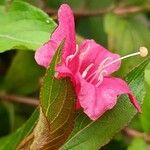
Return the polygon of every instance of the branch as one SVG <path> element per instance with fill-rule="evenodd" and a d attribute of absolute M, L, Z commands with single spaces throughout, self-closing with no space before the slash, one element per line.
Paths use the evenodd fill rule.
<path fill-rule="evenodd" d="M 39 102 L 37 99 L 26 97 L 21 96 L 13 95 L 8 94 L 0 93 L 0 99 L 2 100 L 6 100 L 7 101 L 21 103 L 26 104 L 32 106 L 38 106 Z"/>
<path fill-rule="evenodd" d="M 126 127 L 123 131 L 123 135 L 124 134 L 127 136 L 132 137 L 136 137 L 143 138 L 146 142 L 150 143 L 150 135 L 149 135 L 145 133 L 140 132 L 133 129 L 127 128 Z"/>
<path fill-rule="evenodd" d="M 111 8 L 106 8 L 108 9 L 94 10 L 96 11 L 82 10 L 83 11 L 79 10 L 81 11 L 74 10 L 73 12 L 76 18 L 77 17 L 81 17 L 96 16 L 103 15 L 104 14 L 111 11 L 113 9 Z M 47 8 L 44 10 L 48 15 L 53 16 L 57 16 L 57 10 L 49 8 Z"/>
<path fill-rule="evenodd" d="M 127 6 L 111 7 L 99 10 L 89 11 L 91 10 L 82 10 L 78 11 L 74 10 L 74 13 L 75 17 L 83 17 L 94 16 L 98 16 L 105 15 L 107 13 L 111 12 L 118 15 L 124 15 L 136 13 L 144 11 L 150 11 L 150 4 L 148 4 L 141 7 L 139 6 Z M 57 10 L 48 8 L 47 7 L 44 11 L 49 15 L 54 17 L 55 19 L 57 15 Z"/>

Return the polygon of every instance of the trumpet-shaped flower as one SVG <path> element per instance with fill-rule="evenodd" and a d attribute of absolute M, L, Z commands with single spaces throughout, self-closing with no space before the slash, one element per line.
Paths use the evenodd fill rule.
<path fill-rule="evenodd" d="M 75 89 L 77 97 L 76 104 L 78 108 L 83 108 L 84 112 L 93 120 L 97 119 L 101 116 L 108 110 L 112 109 L 116 105 L 117 101 L 117 97 L 122 94 L 128 94 L 129 98 L 131 102 L 139 112 L 141 108 L 126 82 L 121 79 L 110 76 L 114 71 L 118 70 L 120 66 L 122 58 L 117 54 L 112 53 L 97 43 L 93 40 L 86 40 L 82 42 L 80 46 L 76 45 L 75 34 L 74 17 L 72 11 L 68 5 L 62 4 L 58 12 L 58 20 L 59 24 L 58 26 L 52 35 L 49 41 L 36 51 L 35 58 L 38 64 L 43 66 L 47 68 L 51 61 L 54 55 L 56 50 L 59 46 L 63 39 L 65 39 L 64 46 L 62 52 L 61 63 L 56 66 L 57 78 L 60 78 L 69 76 L 71 79 Z M 136 55 L 140 53 L 140 52 L 136 53 L 130 55 Z"/>

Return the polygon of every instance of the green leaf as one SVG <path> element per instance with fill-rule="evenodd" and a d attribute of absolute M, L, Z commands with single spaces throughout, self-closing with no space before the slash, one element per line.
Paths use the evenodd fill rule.
<path fill-rule="evenodd" d="M 82 20 L 83 19 L 78 20 L 78 23 L 76 29 L 77 27 L 77 32 L 81 34 L 79 35 L 81 35 L 86 38 L 90 38 L 95 40 L 100 43 L 104 45 L 108 45 L 106 43 L 107 40 L 106 35 L 103 28 L 104 28 L 103 25 L 103 19 L 100 17 L 95 17 L 91 16 L 93 17 L 87 17 Z M 86 25 L 86 29 L 85 27 Z"/>
<path fill-rule="evenodd" d="M 10 131 L 11 121 L 9 112 L 7 108 L 8 107 L 10 106 L 5 107 L 7 106 L 4 105 L 6 104 L 0 101 L 0 123 L 1 121 L 0 126 L 0 136 L 3 136 L 9 133 Z"/>
<path fill-rule="evenodd" d="M 146 67 L 145 74 L 146 88 L 146 94 L 145 96 L 143 105 L 142 110 L 143 110 L 141 116 L 141 120 L 142 126 L 145 132 L 149 134 L 150 134 L 150 120 L 149 122 L 150 116 L 150 98 L 149 100 L 150 96 L 150 64 Z"/>
<path fill-rule="evenodd" d="M 40 86 L 40 79 L 44 72 L 43 72 L 44 70 L 37 65 L 34 59 L 34 53 L 30 51 L 18 51 L 18 52 L 14 58 L 6 75 L 4 82 L 4 87 L 7 92 L 10 92 L 18 94 L 30 94 L 36 91 Z"/>
<path fill-rule="evenodd" d="M 49 39 L 50 35 L 56 26 L 56 25 L 52 19 L 42 11 L 39 9 L 24 2 L 17 0 L 12 3 L 12 4 L 9 9 L 8 12 L 4 11 L 0 12 L 0 52 L 3 52 L 7 50 L 14 49 L 30 49 L 34 50 L 39 47 Z"/>
<path fill-rule="evenodd" d="M 58 49 L 47 71 L 43 81 L 43 85 L 41 89 L 40 96 L 40 114 L 38 122 L 34 130 L 29 136 L 30 137 L 33 133 L 34 137 L 31 142 L 26 140 L 26 138 L 22 141 L 18 147 L 20 149 L 27 147 L 33 149 L 58 149 L 67 139 L 73 129 L 74 121 L 74 109 L 75 95 L 74 90 L 70 81 L 70 79 L 66 78 L 59 80 L 55 78 L 55 67 L 57 64 L 60 58 L 62 46 L 62 44 Z M 26 143 L 23 141 L 28 141 Z"/>
<path fill-rule="evenodd" d="M 66 0 L 68 1 L 64 0 L 56 0 L 58 1 L 54 0 L 47 0 L 47 3 L 50 8 L 58 8 L 61 4 L 65 3 L 70 4 L 68 5 L 72 7 L 70 8 L 75 8 L 76 11 L 76 9 L 80 11 L 80 10 L 85 11 L 83 10 L 88 10 L 90 11 L 92 9 L 101 9 L 103 7 L 107 7 L 115 2 L 113 1 L 115 0 L 107 0 L 99 2 L 99 0 L 94 0 L 94 2 L 90 0 L 83 0 L 79 2 L 78 2 L 75 0 L 70 0 L 72 1 Z"/>
<path fill-rule="evenodd" d="M 104 27 L 106 32 L 108 36 L 108 48 L 114 52 L 119 54 L 122 56 L 132 53 L 137 52 L 139 49 L 139 47 L 144 46 L 148 48 L 149 49 L 150 48 L 149 39 L 150 35 L 150 31 L 147 26 L 148 22 L 144 16 L 128 17 L 123 17 L 112 14 L 108 14 L 105 16 L 104 23 Z M 139 63 L 140 63 L 142 59 L 141 60 L 140 56 L 134 56 L 136 57 L 129 58 L 125 60 L 122 61 L 122 65 L 120 69 L 118 74 L 122 76 L 123 76 L 126 74 Z"/>
<path fill-rule="evenodd" d="M 137 5 L 142 6 L 140 5 L 148 4 L 150 1 L 150 0 L 125 0 L 125 4 L 128 5 Z"/>
<path fill-rule="evenodd" d="M 15 116 L 15 112 L 14 105 L 13 104 L 6 101 L 2 101 L 3 106 L 6 108 L 8 115 L 9 119 L 8 117 L 9 123 L 9 127 L 10 125 L 9 131 L 11 131 L 12 132 L 14 128 Z M 2 125 L 6 126 L 6 125 L 3 121 Z M 4 117 L 1 118 L 4 119 Z"/>
<path fill-rule="evenodd" d="M 145 79 L 146 83 L 150 86 L 150 63 L 149 63 L 145 70 Z"/>
<path fill-rule="evenodd" d="M 0 5 L 4 5 L 6 3 L 5 0 L 1 0 L 0 3 Z"/>
<path fill-rule="evenodd" d="M 111 110 L 107 112 L 100 118 L 96 121 L 95 122 L 91 122 L 83 113 L 79 113 L 77 117 L 76 118 L 76 125 L 74 130 L 71 136 L 67 142 L 59 149 L 62 150 L 77 150 L 82 149 L 91 150 L 96 150 L 100 148 L 107 143 L 108 143 L 113 136 L 127 125 L 131 120 L 136 113 L 136 111 L 134 107 L 131 103 L 127 96 L 121 96 L 118 100 L 118 102 L 116 106 Z M 148 64 L 149 60 L 146 60 L 141 64 L 129 73 L 126 79 L 134 94 L 137 98 L 140 104 L 142 103 L 145 92 L 144 87 L 144 70 L 146 65 Z"/>
<path fill-rule="evenodd" d="M 14 133 L 6 137 L 0 139 L 0 150 L 16 150 L 17 145 L 19 144 L 21 140 L 31 132 L 37 122 L 37 121 L 39 114 L 38 110 L 36 110 L 27 122 L 20 128 Z"/>
<path fill-rule="evenodd" d="M 131 144 L 128 148 L 127 150 L 148 150 L 149 149 L 148 146 L 144 140 L 145 139 L 139 138 L 134 138 Z"/>

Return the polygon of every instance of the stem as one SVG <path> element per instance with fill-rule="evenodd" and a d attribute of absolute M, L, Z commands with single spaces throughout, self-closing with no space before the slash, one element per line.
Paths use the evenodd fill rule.
<path fill-rule="evenodd" d="M 150 135 L 149 135 L 145 133 L 140 132 L 133 129 L 127 128 L 126 127 L 123 131 L 123 135 L 124 134 L 127 136 L 132 137 L 136 137 L 143 138 L 146 142 L 150 143 Z"/>
<path fill-rule="evenodd" d="M 26 104 L 32 106 L 38 106 L 39 102 L 37 99 L 26 97 L 21 96 L 13 95 L 8 94 L 0 93 L 0 100 L 3 100 L 13 102 L 21 103 Z"/>
<path fill-rule="evenodd" d="M 117 15 L 124 15 L 136 13 L 144 11 L 150 11 L 150 4 L 147 4 L 141 7 L 139 6 L 125 6 L 111 7 L 113 6 L 104 9 L 91 11 L 89 10 L 79 10 L 81 11 L 74 10 L 74 15 L 77 17 L 83 17 L 94 16 L 98 16 L 105 15 L 107 13 L 111 12 Z M 48 8 L 47 7 L 44 11 L 51 16 L 53 16 L 55 19 L 57 15 L 57 10 Z"/>

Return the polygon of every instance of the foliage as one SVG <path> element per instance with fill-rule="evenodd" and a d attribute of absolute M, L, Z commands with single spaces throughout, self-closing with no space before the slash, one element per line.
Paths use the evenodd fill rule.
<path fill-rule="evenodd" d="M 34 50 L 40 46 L 49 39 L 50 34 L 56 26 L 54 22 L 44 13 L 39 9 L 29 5 L 29 4 L 23 2 L 15 1 L 9 8 L 5 8 L 5 10 L 0 12 L 0 52 L 1 52 L 12 49 L 30 49 Z"/>
<path fill-rule="evenodd" d="M 83 38 L 92 38 L 106 47 L 111 51 L 121 55 L 125 55 L 130 53 L 137 52 L 140 46 L 144 46 L 150 49 L 150 13 L 148 9 L 150 6 L 150 0 L 105 0 L 101 1 L 97 0 L 93 1 L 85 0 L 78 2 L 75 0 L 70 1 L 68 0 L 49 0 L 45 1 L 27 0 L 22 1 L 16 0 L 10 2 L 3 0 L 0 3 L 0 123 L 0 150 L 25 149 L 44 149 L 77 150 L 79 149 L 96 150 L 101 148 L 105 150 L 118 148 L 122 150 L 126 149 L 131 150 L 137 149 L 148 150 L 149 146 L 148 140 L 143 135 L 150 135 L 150 124 L 149 120 L 150 116 L 150 69 L 149 58 L 144 60 L 138 56 L 123 60 L 120 70 L 113 75 L 120 76 L 126 80 L 142 107 L 142 114 L 137 113 L 126 95 L 119 96 L 116 106 L 94 122 L 89 119 L 82 111 L 75 110 L 75 105 L 76 95 L 69 78 L 64 78 L 60 80 L 55 78 L 55 67 L 59 61 L 63 45 L 63 40 L 54 56 L 52 62 L 46 70 L 46 74 L 44 68 L 38 66 L 34 59 L 34 51 L 39 47 L 49 40 L 50 36 L 56 27 L 56 15 L 50 12 L 57 9 L 63 2 L 67 3 L 73 8 L 77 15 L 76 20 L 77 40 L 79 41 Z M 40 100 L 40 104 L 38 108 L 6 101 L 13 95 L 24 98 L 32 97 Z M 126 125 L 129 128 L 140 131 L 141 139 L 135 136 L 128 138 L 129 135 L 124 134 Z M 139 8 L 133 13 L 126 13 L 120 14 L 116 13 L 117 8 L 127 10 L 134 8 Z M 91 15 L 94 11 L 100 14 Z M 84 10 L 88 15 L 84 16 Z M 104 13 L 99 13 L 101 9 Z"/>

